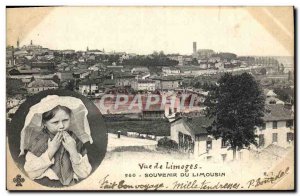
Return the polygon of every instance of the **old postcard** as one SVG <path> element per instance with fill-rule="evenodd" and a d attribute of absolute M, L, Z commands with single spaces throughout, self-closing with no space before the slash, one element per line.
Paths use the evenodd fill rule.
<path fill-rule="evenodd" d="M 7 191 L 77 191 L 210 191 L 295 190 L 295 157 L 294 146 L 295 116 L 294 7 L 71 7 L 6 7 L 7 28 L 6 59 L 6 134 Z"/>

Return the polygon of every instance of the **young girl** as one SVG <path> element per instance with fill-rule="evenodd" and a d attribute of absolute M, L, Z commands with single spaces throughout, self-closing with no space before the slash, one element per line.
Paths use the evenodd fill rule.
<path fill-rule="evenodd" d="M 24 168 L 30 178 L 40 183 L 55 186 L 65 186 L 74 184 L 77 180 L 86 178 L 90 174 L 92 169 L 87 156 L 87 151 L 84 147 L 83 143 L 87 141 L 87 137 L 91 143 L 90 132 L 86 117 L 87 111 L 85 107 L 79 99 L 71 97 L 48 96 L 39 103 L 31 108 L 29 113 L 26 118 L 25 125 L 27 125 L 22 131 L 27 132 L 22 136 L 28 138 L 26 145 L 23 139 L 23 145 L 21 145 L 21 154 L 27 149 Z M 76 126 L 76 122 L 79 124 L 86 124 L 80 128 L 86 130 L 84 131 L 80 130 L 79 126 Z M 41 125 L 40 129 L 36 129 L 35 124 L 39 124 Z M 46 182 L 50 180 L 52 182 Z"/>

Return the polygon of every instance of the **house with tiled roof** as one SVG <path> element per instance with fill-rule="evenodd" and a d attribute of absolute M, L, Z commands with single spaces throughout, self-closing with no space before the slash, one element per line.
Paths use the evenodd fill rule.
<path fill-rule="evenodd" d="M 264 93 L 266 99 L 265 100 L 265 104 L 269 105 L 272 104 L 283 104 L 285 103 L 281 100 L 277 98 L 277 94 L 272 90 L 266 89 L 265 88 Z"/>
<path fill-rule="evenodd" d="M 182 82 L 182 78 L 179 76 L 166 76 L 162 77 L 155 77 L 151 78 L 155 81 L 156 81 L 156 88 L 162 90 L 173 90 L 179 88 Z"/>
<path fill-rule="evenodd" d="M 123 87 L 128 86 L 132 86 L 132 85 L 135 81 L 136 76 L 132 74 L 127 72 L 127 73 L 125 72 L 123 73 L 115 73 L 116 85 L 116 86 Z"/>
<path fill-rule="evenodd" d="M 132 67 L 131 73 L 140 72 L 145 73 L 149 73 L 150 72 L 148 68 L 146 67 L 134 67 L 133 69 Z"/>
<path fill-rule="evenodd" d="M 135 90 L 138 91 L 154 91 L 155 89 L 155 82 L 154 80 L 150 80 L 146 79 L 144 80 L 138 79 L 140 80 L 136 80 L 133 82 L 131 87 Z"/>
<path fill-rule="evenodd" d="M 98 85 L 100 81 L 97 79 L 91 79 L 87 78 L 79 82 L 79 93 L 83 95 L 93 95 L 99 92 L 98 87 Z"/>
<path fill-rule="evenodd" d="M 180 74 L 180 69 L 176 67 L 162 67 L 162 71 L 163 75 L 167 76 L 170 75 L 176 75 Z"/>
<path fill-rule="evenodd" d="M 265 114 L 263 118 L 264 119 L 264 123 L 262 127 L 260 127 L 257 131 L 259 148 L 264 148 L 270 145 L 271 144 L 277 145 L 285 148 L 290 147 L 292 147 L 294 143 L 294 117 L 293 112 L 289 106 L 280 104 L 276 104 L 274 105 L 266 105 Z"/>
<path fill-rule="evenodd" d="M 196 117 L 180 117 L 175 120 L 171 122 L 171 139 L 177 142 L 181 152 L 190 153 L 197 159 L 202 160 L 214 161 L 219 162 L 229 161 L 233 159 L 233 153 L 228 144 L 221 139 L 223 138 L 216 139 L 211 135 L 209 133 L 207 129 L 211 124 L 213 120 L 203 116 L 198 116 Z M 241 159 L 246 160 L 249 158 L 249 151 L 246 149 L 242 149 L 237 152 L 237 159 Z"/>
<path fill-rule="evenodd" d="M 171 123 L 171 139 L 178 143 L 180 151 L 193 154 L 195 158 L 205 160 L 222 161 L 233 160 L 233 153 L 230 147 L 230 145 L 223 141 L 222 138 L 216 139 L 207 131 L 208 126 L 210 126 L 213 120 L 204 116 L 190 117 L 183 117 L 178 117 Z M 264 117 L 263 116 L 264 125 L 256 129 L 258 148 L 252 144 L 249 148 L 261 151 L 267 148 L 271 145 L 276 146 L 276 148 L 282 148 L 286 149 L 294 146 L 294 117 L 292 109 L 286 105 L 278 104 L 266 105 Z M 248 160 L 250 157 L 250 151 L 247 149 L 242 149 L 237 151 L 237 159 Z"/>
<path fill-rule="evenodd" d="M 27 89 L 28 93 L 30 93 L 34 94 L 39 92 L 42 91 L 50 89 L 56 89 L 58 88 L 58 84 L 56 83 L 52 80 L 46 80 L 38 79 L 36 80 L 35 80 L 31 82 L 27 85 Z"/>

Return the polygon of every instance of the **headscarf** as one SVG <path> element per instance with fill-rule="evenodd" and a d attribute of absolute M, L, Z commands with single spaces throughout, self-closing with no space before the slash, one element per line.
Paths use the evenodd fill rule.
<path fill-rule="evenodd" d="M 24 155 L 24 151 L 29 149 L 30 141 L 31 137 L 36 133 L 43 130 L 42 114 L 53 109 L 58 105 L 68 107 L 72 111 L 70 125 L 69 130 L 73 132 L 82 143 L 88 142 L 93 143 L 92 137 L 91 136 L 89 124 L 87 118 L 88 111 L 83 103 L 80 99 L 73 97 L 65 96 L 49 95 L 44 98 L 38 103 L 32 106 L 29 111 L 26 117 L 25 121 L 24 126 L 21 132 L 20 149 L 20 156 Z"/>

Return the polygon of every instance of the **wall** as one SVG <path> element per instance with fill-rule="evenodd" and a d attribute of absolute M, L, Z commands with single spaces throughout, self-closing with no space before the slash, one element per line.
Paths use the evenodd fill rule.
<path fill-rule="evenodd" d="M 38 92 L 50 89 L 55 89 L 59 87 L 40 87 L 38 88 L 27 88 L 27 91 L 30 93 L 38 93 Z"/>
<path fill-rule="evenodd" d="M 184 124 L 182 119 L 180 119 L 175 122 L 171 123 L 171 139 L 177 142 L 178 143 L 179 141 L 178 136 L 179 132 L 184 133 L 182 134 L 190 135 L 194 140 L 195 138 L 193 134 L 192 136 L 190 129 L 186 126 Z"/>
<path fill-rule="evenodd" d="M 164 89 L 175 89 L 179 87 L 179 85 L 178 81 L 161 81 L 161 88 Z"/>
<path fill-rule="evenodd" d="M 91 87 L 91 88 L 90 90 L 90 86 L 88 85 L 79 85 L 79 92 L 82 94 L 86 94 L 91 90 L 91 93 L 92 92 L 96 92 L 94 91 L 98 90 L 98 86 L 96 84 L 92 84 Z"/>
<path fill-rule="evenodd" d="M 212 138 L 209 136 L 200 136 L 202 137 L 197 137 L 197 139 L 195 143 L 195 158 L 202 160 L 217 162 L 223 162 L 223 158 L 222 155 L 225 155 L 226 157 L 224 161 L 224 162 L 233 160 L 233 151 L 229 150 L 229 146 L 224 148 L 223 149 L 221 145 L 223 140 L 219 139 L 217 140 Z M 236 152 L 236 160 L 241 160 L 246 161 L 249 159 L 250 153 L 247 149 L 243 149 L 241 150 Z M 212 149 L 211 149 L 207 151 L 206 148 L 206 141 L 211 139 L 212 143 Z M 241 154 L 242 158 L 239 158 Z M 209 160 L 209 156 L 210 157 L 212 158 Z"/>
<path fill-rule="evenodd" d="M 277 145 L 285 148 L 293 146 L 293 143 L 295 142 L 288 142 L 287 139 L 287 133 L 290 132 L 294 133 L 294 129 L 292 129 L 288 127 L 286 127 L 286 121 L 277 121 L 277 129 L 273 129 L 273 122 L 267 122 L 266 125 L 266 129 L 264 130 L 257 130 L 256 135 L 264 134 L 264 146 L 261 147 L 266 147 L 274 142 L 272 141 L 273 135 L 273 133 L 277 133 L 278 135 L 277 140 L 279 141 L 277 142 L 273 143 Z M 257 140 L 258 142 L 258 139 Z"/>

